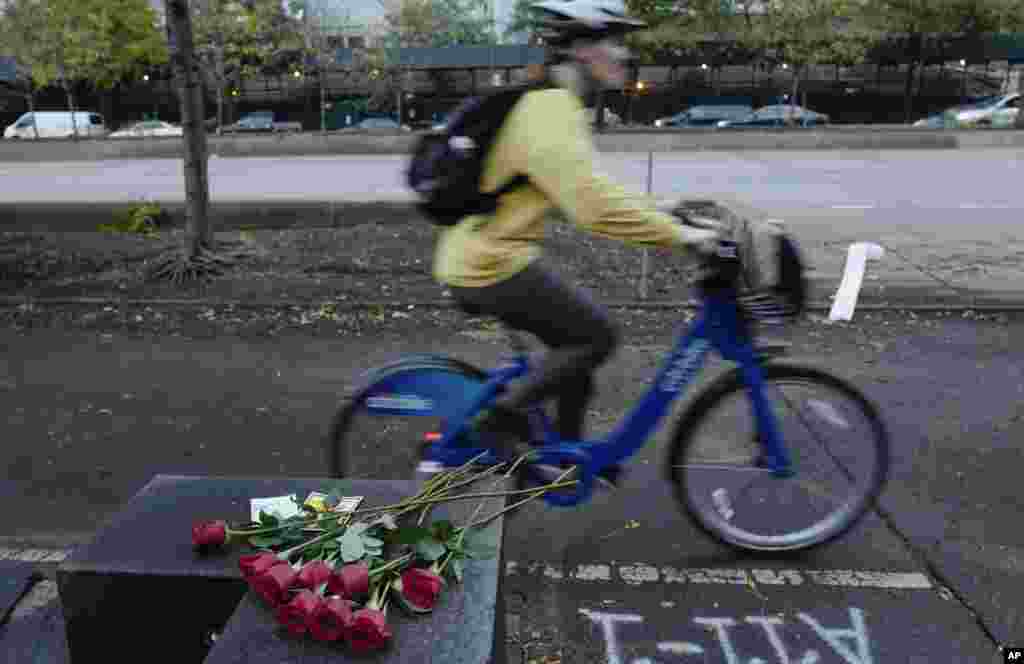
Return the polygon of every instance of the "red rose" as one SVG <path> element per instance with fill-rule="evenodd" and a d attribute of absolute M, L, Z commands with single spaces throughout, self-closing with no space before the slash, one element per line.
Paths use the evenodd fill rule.
<path fill-rule="evenodd" d="M 321 561 L 314 561 L 306 565 L 299 571 L 297 579 L 297 585 L 304 588 L 315 590 L 324 583 L 327 583 L 333 571 L 332 567 Z"/>
<path fill-rule="evenodd" d="M 328 581 L 328 588 L 329 592 L 351 599 L 365 595 L 369 592 L 369 568 L 364 562 L 346 565 L 333 573 Z"/>
<path fill-rule="evenodd" d="M 277 619 L 289 632 L 297 636 L 302 636 L 309 630 L 314 621 L 316 612 L 322 602 L 322 598 L 309 590 L 304 589 L 292 598 L 291 601 L 278 607 L 277 612 Z"/>
<path fill-rule="evenodd" d="M 418 612 L 425 612 L 434 608 L 443 586 L 443 581 L 439 575 L 429 569 L 419 568 L 409 568 L 402 573 L 398 589 L 407 607 Z"/>
<path fill-rule="evenodd" d="M 227 543 L 228 539 L 227 530 L 227 525 L 224 521 L 218 520 L 197 523 L 192 528 L 192 539 L 193 547 L 200 550 L 222 546 Z"/>
<path fill-rule="evenodd" d="M 248 580 L 254 577 L 262 574 L 272 567 L 288 563 L 273 554 L 267 553 L 242 555 L 239 560 L 239 567 L 244 579 Z"/>
<path fill-rule="evenodd" d="M 250 579 L 250 586 L 270 604 L 275 607 L 288 601 L 289 597 L 288 591 L 294 584 L 297 577 L 296 571 L 289 565 L 277 565 L 270 568 L 263 573 Z"/>
<path fill-rule="evenodd" d="M 361 609 L 353 615 L 352 624 L 348 632 L 348 644 L 355 653 L 367 653 L 384 648 L 393 635 L 383 613 L 374 609 Z"/>
<path fill-rule="evenodd" d="M 353 621 L 352 601 L 337 597 L 330 597 L 320 603 L 309 626 L 310 632 L 315 640 L 331 642 L 340 640 L 347 635 Z"/>

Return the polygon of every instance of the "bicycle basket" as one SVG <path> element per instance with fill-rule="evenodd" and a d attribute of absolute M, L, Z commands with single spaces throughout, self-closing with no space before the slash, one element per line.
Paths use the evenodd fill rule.
<path fill-rule="evenodd" d="M 703 200 L 682 200 L 674 212 L 693 225 L 716 229 L 727 239 L 737 243 L 741 265 L 739 285 L 739 298 L 741 306 L 754 318 L 769 323 L 780 323 L 799 316 L 805 308 L 807 292 L 804 273 L 805 269 L 794 239 L 778 222 L 757 219 L 740 214 L 718 202 Z"/>

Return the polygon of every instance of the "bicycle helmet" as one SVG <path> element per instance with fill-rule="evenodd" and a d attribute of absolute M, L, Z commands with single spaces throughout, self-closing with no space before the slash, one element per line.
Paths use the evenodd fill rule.
<path fill-rule="evenodd" d="M 529 9 L 536 14 L 539 33 L 546 43 L 554 45 L 567 45 L 577 40 L 597 41 L 620 36 L 632 31 L 646 28 L 646 22 L 628 16 L 623 0 L 546 0 L 532 5 Z"/>

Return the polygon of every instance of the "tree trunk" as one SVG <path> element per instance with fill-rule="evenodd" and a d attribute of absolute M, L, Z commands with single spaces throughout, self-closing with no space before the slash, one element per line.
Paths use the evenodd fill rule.
<path fill-rule="evenodd" d="M 168 38 L 172 45 L 170 59 L 179 86 L 185 147 L 184 161 L 186 198 L 186 226 L 185 251 L 192 257 L 202 248 L 212 246 L 212 233 L 209 225 L 208 210 L 207 144 L 203 124 L 204 112 L 199 76 L 199 68 L 194 56 L 193 39 L 188 0 L 166 0 Z"/>
<path fill-rule="evenodd" d="M 33 114 L 33 131 L 34 137 L 37 141 L 39 139 L 38 128 L 35 118 L 35 106 L 34 99 L 35 91 L 31 84 L 27 95 L 27 99 L 29 110 L 29 112 Z"/>
<path fill-rule="evenodd" d="M 905 123 L 910 123 L 913 115 L 913 89 L 914 77 L 918 63 L 914 60 L 908 63 L 905 81 L 904 96 L 904 109 Z"/>
<path fill-rule="evenodd" d="M 786 125 L 790 125 L 794 124 L 794 119 L 792 111 L 793 106 L 797 104 L 797 98 L 799 90 L 801 76 L 804 68 L 803 66 L 794 66 L 791 93 L 786 113 L 784 116 Z"/>
<path fill-rule="evenodd" d="M 222 45 L 218 50 L 216 57 L 217 59 L 217 135 L 221 137 L 224 121 L 224 106 L 225 68 L 223 49 Z"/>
<path fill-rule="evenodd" d="M 326 74 L 325 67 L 321 64 L 319 71 L 320 106 L 321 132 L 326 135 L 326 105 L 325 92 Z"/>
<path fill-rule="evenodd" d="M 73 139 L 77 141 L 78 137 L 77 121 L 76 116 L 77 110 L 75 106 L 75 97 L 71 86 L 65 78 L 62 78 L 62 83 L 66 96 L 68 107 L 71 113 L 72 127 L 72 132 Z"/>

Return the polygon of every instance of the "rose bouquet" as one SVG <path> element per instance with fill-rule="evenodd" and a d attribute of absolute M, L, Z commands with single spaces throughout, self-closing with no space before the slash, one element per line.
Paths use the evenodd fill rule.
<path fill-rule="evenodd" d="M 193 548 L 205 555 L 242 541 L 255 550 L 240 556 L 238 562 L 242 577 L 275 615 L 280 625 L 293 635 L 328 642 L 344 642 L 353 652 L 364 653 L 386 648 L 394 634 L 386 616 L 392 601 L 412 616 L 431 612 L 450 583 L 461 582 L 465 560 L 492 558 L 498 551 L 487 544 L 482 528 L 500 516 L 550 491 L 571 486 L 576 482 L 563 480 L 571 471 L 549 484 L 521 491 L 479 492 L 465 491 L 469 486 L 503 468 L 499 465 L 477 473 L 472 472 L 476 458 L 462 467 L 434 475 L 417 494 L 395 504 L 340 513 L 333 509 L 343 499 L 343 491 L 335 489 L 321 502 L 299 504 L 303 511 L 286 519 L 260 512 L 258 521 L 233 528 L 223 520 L 201 522 L 192 527 Z M 463 525 L 440 519 L 424 525 L 431 508 L 439 503 L 475 499 L 480 501 L 471 517 Z M 491 514 L 480 516 L 487 499 L 513 496 L 519 500 Z M 507 472 L 509 477 L 519 461 Z"/>

